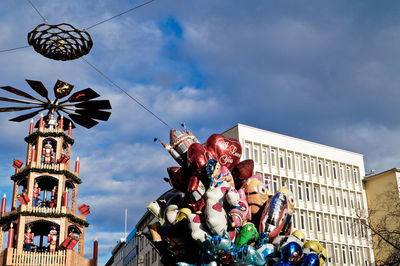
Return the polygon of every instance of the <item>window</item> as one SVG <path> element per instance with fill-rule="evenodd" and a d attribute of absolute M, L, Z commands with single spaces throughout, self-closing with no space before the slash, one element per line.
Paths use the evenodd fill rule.
<path fill-rule="evenodd" d="M 306 156 L 304 156 L 303 159 L 303 167 L 304 173 L 306 173 L 307 175 L 308 171 L 308 160 Z"/>
<path fill-rule="evenodd" d="M 322 170 L 323 172 L 322 167 L 322 160 L 318 160 L 318 174 L 321 178 L 322 176 Z"/>
<path fill-rule="evenodd" d="M 342 252 L 343 264 L 346 264 L 347 262 L 346 255 L 346 251 L 345 246 L 342 246 Z"/>
<path fill-rule="evenodd" d="M 311 171 L 312 175 L 315 175 L 316 174 L 315 165 L 315 159 L 313 158 L 310 159 L 311 167 Z"/>
<path fill-rule="evenodd" d="M 293 181 L 289 181 L 289 189 L 294 195 L 294 182 Z"/>
<path fill-rule="evenodd" d="M 350 220 L 348 219 L 346 219 L 346 227 L 347 235 L 350 236 L 351 236 L 351 235 Z"/>
<path fill-rule="evenodd" d="M 271 166 L 276 167 L 276 151 L 275 149 L 271 149 Z"/>
<path fill-rule="evenodd" d="M 300 222 L 301 230 L 305 230 L 305 219 L 304 215 L 305 216 L 303 211 L 301 211 L 300 214 Z"/>
<path fill-rule="evenodd" d="M 298 196 L 299 194 L 298 199 L 301 200 L 302 200 L 302 185 L 299 181 L 298 186 Z"/>
<path fill-rule="evenodd" d="M 326 234 L 329 234 L 329 230 L 328 217 L 327 215 L 324 215 L 324 230 Z"/>
<path fill-rule="evenodd" d="M 273 181 L 273 189 L 275 193 L 277 192 L 278 188 L 278 182 L 276 178 L 274 178 Z"/>
<path fill-rule="evenodd" d="M 339 219 L 339 231 L 340 235 L 343 235 L 344 233 L 343 223 L 343 219 L 341 216 Z"/>
<path fill-rule="evenodd" d="M 285 152 L 281 151 L 279 153 L 279 165 L 282 170 L 284 167 L 284 153 Z"/>
<path fill-rule="evenodd" d="M 333 206 L 333 194 L 332 196 L 333 192 L 332 189 L 328 189 L 329 204 L 331 206 Z"/>
<path fill-rule="evenodd" d="M 292 218 L 293 228 L 297 228 L 296 219 L 295 213 L 293 213 Z"/>
<path fill-rule="evenodd" d="M 325 162 L 325 173 L 327 178 L 330 178 L 330 163 L 329 162 Z"/>
<path fill-rule="evenodd" d="M 334 217 L 331 218 L 332 229 L 332 233 L 335 234 L 336 234 L 336 218 Z"/>
<path fill-rule="evenodd" d="M 258 164 L 259 162 L 259 146 L 255 145 L 257 146 L 254 146 L 253 153 L 254 153 L 254 157 L 253 160 L 254 158 L 254 163 Z"/>
<path fill-rule="evenodd" d="M 295 162 L 296 160 L 296 172 L 301 172 L 300 157 L 300 155 L 296 155 Z"/>
<path fill-rule="evenodd" d="M 291 153 L 287 153 L 287 166 L 288 170 L 292 170 L 292 155 Z"/>
<path fill-rule="evenodd" d="M 358 184 L 358 172 L 356 168 L 353 168 L 353 172 L 354 182 L 356 184 Z"/>
<path fill-rule="evenodd" d="M 313 219 L 314 221 L 313 216 L 310 212 L 309 215 L 309 230 L 312 231 L 313 231 Z"/>
<path fill-rule="evenodd" d="M 357 265 L 361 265 L 361 260 L 362 262 L 361 257 L 361 252 L 359 248 L 357 248 L 356 251 L 356 255 Z"/>
<path fill-rule="evenodd" d="M 287 187 L 287 179 L 286 178 L 282 178 L 281 181 L 281 187 Z"/>
<path fill-rule="evenodd" d="M 343 192 L 343 207 L 346 208 L 347 208 L 347 192 Z"/>
<path fill-rule="evenodd" d="M 318 203 L 319 193 L 319 192 L 316 186 L 315 185 L 313 191 L 314 189 L 314 199 L 315 203 Z"/>
<path fill-rule="evenodd" d="M 245 159 L 248 160 L 246 159 L 251 159 L 250 156 L 250 145 L 249 143 L 245 143 Z"/>
<path fill-rule="evenodd" d="M 340 263 L 339 254 L 339 247 L 340 246 L 336 245 L 334 247 L 335 253 L 334 251 L 335 257 L 335 263 L 339 264 Z"/>
<path fill-rule="evenodd" d="M 337 206 L 340 207 L 341 206 L 340 201 L 341 203 L 340 198 L 340 194 L 339 196 L 340 192 L 341 191 L 336 190 L 335 193 L 336 194 Z"/>
<path fill-rule="evenodd" d="M 341 181 L 344 181 L 345 177 L 345 173 L 344 168 L 341 164 L 339 168 L 340 168 L 340 175 Z"/>
<path fill-rule="evenodd" d="M 332 165 L 333 171 L 333 177 L 336 181 L 337 179 L 337 166 L 335 163 Z"/>
<path fill-rule="evenodd" d="M 323 205 L 327 204 L 326 203 L 326 198 L 325 197 L 326 193 L 326 189 L 325 188 L 321 188 L 321 200 Z"/>
<path fill-rule="evenodd" d="M 320 234 L 321 230 L 321 218 L 320 214 L 316 214 L 316 224 L 317 232 L 319 232 Z"/>
<path fill-rule="evenodd" d="M 309 203 L 310 200 L 310 184 L 306 183 L 305 187 L 306 199 Z"/>
<path fill-rule="evenodd" d="M 349 165 L 348 167 L 347 165 L 346 169 L 348 181 L 348 183 L 351 183 L 351 173 Z"/>
<path fill-rule="evenodd" d="M 263 147 L 262 150 L 262 162 L 264 165 L 268 165 L 268 151 L 266 147 Z"/>
<path fill-rule="evenodd" d="M 358 224 L 356 223 L 351 224 L 353 225 L 352 230 L 354 232 L 354 236 L 357 237 L 358 237 L 358 230 L 356 225 Z"/>
<path fill-rule="evenodd" d="M 266 188 L 269 190 L 271 190 L 270 184 L 272 180 L 272 178 L 270 176 L 266 175 L 264 177 L 264 183 L 266 184 Z"/>
<path fill-rule="evenodd" d="M 350 203 L 351 209 L 354 209 L 355 205 L 354 207 L 354 193 L 351 192 L 350 195 Z"/>

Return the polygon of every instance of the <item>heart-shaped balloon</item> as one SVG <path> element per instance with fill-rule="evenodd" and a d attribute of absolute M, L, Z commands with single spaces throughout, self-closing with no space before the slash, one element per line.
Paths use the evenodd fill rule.
<path fill-rule="evenodd" d="M 253 160 L 249 159 L 250 160 L 245 160 L 239 163 L 235 166 L 231 172 L 234 180 L 235 186 L 236 190 L 237 189 L 241 188 L 248 178 L 250 178 L 253 174 L 254 164 Z"/>
<path fill-rule="evenodd" d="M 187 156 L 188 166 L 195 174 L 200 174 L 204 172 L 204 168 L 208 161 L 210 157 L 210 156 L 205 149 L 200 143 L 195 143 L 191 144 L 187 152 Z"/>
<path fill-rule="evenodd" d="M 207 140 L 205 144 L 205 148 L 209 154 L 221 164 L 221 166 L 226 166 L 230 171 L 239 161 L 241 156 L 242 150 L 241 146 L 238 140 L 231 138 L 227 138 L 222 135 L 218 134 L 212 134 Z"/>
<path fill-rule="evenodd" d="M 186 174 L 181 167 L 170 167 L 166 169 L 168 173 L 171 186 L 185 193 L 189 179 Z"/>

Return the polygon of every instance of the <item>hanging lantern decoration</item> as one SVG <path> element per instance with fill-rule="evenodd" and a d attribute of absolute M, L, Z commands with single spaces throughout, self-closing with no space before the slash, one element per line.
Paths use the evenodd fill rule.
<path fill-rule="evenodd" d="M 79 30 L 67 23 L 62 23 L 56 25 L 40 24 L 28 34 L 28 41 L 29 45 L 32 45 L 36 52 L 46 57 L 51 59 L 65 61 L 77 59 L 89 53 L 93 45 L 91 37 L 86 31 Z"/>

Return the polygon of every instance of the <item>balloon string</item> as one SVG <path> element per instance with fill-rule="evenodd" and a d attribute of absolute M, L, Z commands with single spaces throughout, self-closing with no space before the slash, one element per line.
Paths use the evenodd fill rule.
<path fill-rule="evenodd" d="M 29 0 L 27 0 L 31 5 L 35 11 L 39 14 L 39 16 L 43 19 L 44 23 L 47 23 L 48 22 L 46 18 L 42 15 L 32 2 Z"/>
<path fill-rule="evenodd" d="M 97 23 L 84 29 L 85 30 L 87 30 L 99 25 L 106 22 L 123 15 L 134 10 L 146 5 L 156 0 L 152 0 L 147 2 L 146 2 L 142 4 L 127 10 L 123 12 L 112 17 Z"/>
<path fill-rule="evenodd" d="M 25 48 L 29 47 L 29 45 L 25 46 L 19 47 L 9 49 L 1 50 L 0 49 L 0 53 L 11 51 Z"/>
<path fill-rule="evenodd" d="M 91 67 L 102 76 L 117 88 L 119 89 L 140 106 L 143 108 L 157 119 L 169 128 L 171 128 L 167 123 L 149 109 L 139 101 L 128 93 L 128 92 L 123 89 L 112 80 L 100 70 L 83 57 L 81 58 Z"/>

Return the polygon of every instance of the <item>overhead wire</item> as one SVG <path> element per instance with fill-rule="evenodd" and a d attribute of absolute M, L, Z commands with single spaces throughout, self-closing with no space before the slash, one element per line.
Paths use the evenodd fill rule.
<path fill-rule="evenodd" d="M 39 14 L 39 16 L 43 19 L 44 23 L 45 23 L 49 22 L 47 20 L 39 11 L 31 1 L 32 0 L 27 0 L 31 5 L 35 11 Z"/>
<path fill-rule="evenodd" d="M 107 19 L 99 22 L 95 24 L 84 29 L 85 30 L 87 30 L 97 26 L 101 24 L 116 18 L 125 14 L 139 8 L 148 4 L 155 1 L 156 0 L 151 0 L 147 2 L 146 2 L 135 7 L 129 9 L 121 13 Z"/>
<path fill-rule="evenodd" d="M 0 49 L 0 53 L 11 51 L 25 48 L 29 47 L 29 45 L 25 46 L 19 47 L 9 49 L 1 50 Z"/>
<path fill-rule="evenodd" d="M 162 119 L 148 108 L 138 100 L 131 95 L 117 84 L 110 78 L 95 66 L 86 59 L 87 58 L 81 57 L 86 63 L 102 76 L 117 88 L 119 89 L 140 106 L 143 108 L 153 116 L 169 128 L 171 128 L 171 126 Z"/>

